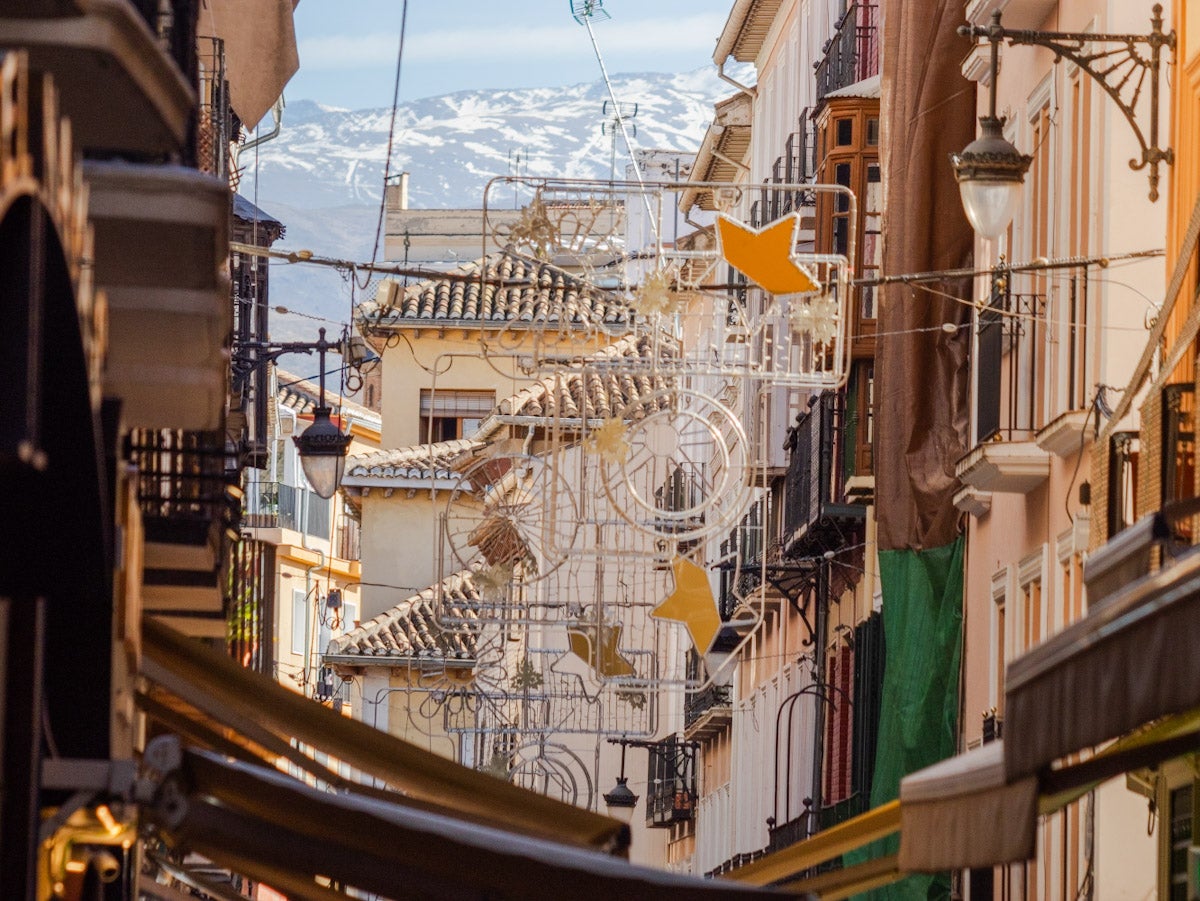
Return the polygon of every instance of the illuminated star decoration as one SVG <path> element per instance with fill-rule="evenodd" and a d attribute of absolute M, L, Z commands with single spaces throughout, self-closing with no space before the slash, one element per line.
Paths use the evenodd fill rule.
<path fill-rule="evenodd" d="M 798 297 L 792 299 L 789 317 L 793 328 L 798 331 L 809 333 L 816 343 L 828 343 L 838 335 L 838 318 L 839 312 L 837 300 L 829 292 L 821 295 L 811 297 L 806 304 Z"/>
<path fill-rule="evenodd" d="M 800 226 L 799 213 L 792 213 L 760 229 L 755 229 L 723 214 L 717 218 L 717 230 L 719 253 L 724 260 L 768 292 L 779 295 L 813 293 L 821 290 L 820 282 L 804 267 L 797 263 L 793 255 L 793 249 Z"/>
<path fill-rule="evenodd" d="M 702 567 L 682 557 L 676 556 L 672 563 L 675 581 L 675 590 L 651 612 L 651 616 L 660 619 L 684 622 L 697 652 L 702 655 L 709 650 L 721 626 L 721 620 L 706 572 Z"/>
<path fill-rule="evenodd" d="M 568 629 L 568 639 L 570 651 L 585 662 L 601 677 L 617 677 L 634 675 L 634 668 L 631 662 L 621 655 L 618 648 L 623 626 L 616 624 L 604 624 L 599 627 L 599 640 L 596 640 L 597 626 L 593 625 L 572 627 Z"/>
<path fill-rule="evenodd" d="M 630 457 L 631 447 L 627 438 L 627 429 L 623 421 L 619 418 L 612 418 L 606 420 L 591 433 L 587 440 L 588 449 L 596 453 L 606 462 L 616 464 L 622 464 Z"/>
<path fill-rule="evenodd" d="M 644 317 L 673 313 L 678 305 L 677 301 L 671 290 L 671 275 L 665 271 L 659 271 L 649 275 L 635 293 L 631 304 L 634 311 Z"/>

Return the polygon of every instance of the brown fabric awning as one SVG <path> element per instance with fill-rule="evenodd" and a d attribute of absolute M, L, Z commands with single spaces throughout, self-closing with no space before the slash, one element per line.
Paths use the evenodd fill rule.
<path fill-rule="evenodd" d="M 928 872 L 1005 864 L 1030 859 L 1034 856 L 1037 818 L 1060 810 L 1110 778 L 1200 749 L 1200 708 L 1156 723 L 1127 735 L 1082 762 L 1009 781 L 1005 777 L 1003 749 L 1010 736 L 914 773 L 901 782 L 899 869 L 908 872 Z"/>
<path fill-rule="evenodd" d="M 169 839 L 235 871 L 264 882 L 300 901 L 346 897 L 316 884 L 316 877 L 388 897 L 434 901 L 571 898 L 575 901 L 608 901 L 613 898 L 670 901 L 696 898 L 729 901 L 774 895 L 768 891 L 636 866 L 597 851 L 573 847 L 355 795 L 323 792 L 276 771 L 225 759 L 208 751 L 186 750 L 177 768 L 163 774 L 162 802 L 147 810 L 148 818 Z"/>
<path fill-rule="evenodd" d="M 628 846 L 629 826 L 610 818 L 518 787 L 468 768 L 337 713 L 287 689 L 266 676 L 249 670 L 158 622 L 145 619 L 142 674 L 153 683 L 256 745 L 278 753 L 295 741 L 340 760 L 386 784 L 427 811 L 438 810 L 452 816 L 558 842 L 622 853 Z"/>
<path fill-rule="evenodd" d="M 997 741 L 941 762 L 902 779 L 900 789 L 901 838 L 899 856 L 900 869 L 911 872 L 932 872 L 1021 861 L 1034 856 L 1038 804 L 1038 782 L 1031 776 L 1010 784 L 1005 781 L 1002 742 Z"/>
<path fill-rule="evenodd" d="M 1200 591 L 1200 549 L 1190 549 L 1168 567 L 1139 580 L 1103 599 L 1083 618 L 1009 665 L 1007 673 L 1005 740 L 1005 771 L 1009 781 L 1038 773 L 1063 756 L 1120 736 L 1161 717 L 1183 713 L 1200 705 Z"/>
<path fill-rule="evenodd" d="M 300 66 L 293 21 L 294 3 L 290 0 L 206 0 L 206 8 L 201 11 L 198 28 L 201 35 L 218 37 L 224 41 L 226 74 L 230 85 L 230 98 L 233 109 L 248 128 L 253 128 L 281 95 L 286 84 Z"/>

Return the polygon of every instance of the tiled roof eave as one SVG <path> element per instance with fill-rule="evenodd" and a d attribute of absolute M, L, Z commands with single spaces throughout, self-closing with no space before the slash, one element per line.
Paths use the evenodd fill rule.
<path fill-rule="evenodd" d="M 450 668 L 459 669 L 474 669 L 478 662 L 473 658 L 460 658 L 444 655 L 388 655 L 341 653 L 324 654 L 323 660 L 326 665 L 351 667 L 374 666 L 381 666 L 439 670 Z"/>

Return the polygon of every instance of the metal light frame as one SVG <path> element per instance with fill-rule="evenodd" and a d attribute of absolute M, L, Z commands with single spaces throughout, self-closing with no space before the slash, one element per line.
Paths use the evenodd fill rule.
<path fill-rule="evenodd" d="M 326 329 L 322 327 L 316 342 L 285 342 L 281 343 L 253 342 L 241 343 L 235 350 L 235 362 L 251 368 L 290 353 L 318 353 L 320 362 L 318 405 L 313 412 L 313 422 L 305 431 L 292 439 L 298 450 L 306 477 L 315 493 L 327 499 L 335 493 L 343 475 L 345 459 L 351 440 L 331 419 L 331 408 L 326 404 L 325 389 L 325 353 L 331 350 L 345 348 L 350 344 L 346 335 L 334 343 L 326 340 Z M 326 480 L 316 467 L 329 460 L 336 460 L 333 478 Z"/>
<path fill-rule="evenodd" d="M 1056 62 L 1066 58 L 1098 83 L 1115 102 L 1131 127 L 1140 145 L 1141 157 L 1129 160 L 1134 171 L 1149 167 L 1149 200 L 1158 200 L 1159 164 L 1174 164 L 1174 150 L 1158 145 L 1161 56 L 1164 47 L 1174 52 L 1177 43 L 1175 30 L 1163 33 L 1162 4 L 1155 4 L 1152 9 L 1150 34 L 1103 34 L 1006 29 L 1001 24 L 1000 10 L 993 12 L 989 26 L 962 25 L 958 31 L 962 36 L 987 39 L 991 44 L 991 92 L 989 117 L 981 117 L 985 141 L 989 136 L 989 125 L 996 135 L 999 121 L 995 116 L 995 99 L 999 44 L 1040 46 L 1053 52 Z M 1150 119 L 1148 136 L 1137 123 L 1135 109 L 1148 76 L 1150 81 Z M 965 150 L 954 163 L 961 182 L 965 167 L 972 165 L 986 177 L 988 160 L 966 158 Z M 1000 166 L 1014 166 L 1014 160 L 1010 157 L 994 161 Z M 1094 44 L 1107 45 L 1097 50 L 1085 49 Z M 1139 46 L 1148 48 L 1148 57 L 1139 52 Z M 1128 90 L 1129 98 L 1122 96 Z"/>

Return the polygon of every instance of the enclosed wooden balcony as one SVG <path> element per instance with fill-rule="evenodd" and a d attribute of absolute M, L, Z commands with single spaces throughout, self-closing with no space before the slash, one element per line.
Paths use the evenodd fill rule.
<path fill-rule="evenodd" d="M 123 415 L 129 427 L 207 430 L 222 426 L 230 368 L 227 349 L 233 318 L 228 266 L 230 195 L 226 181 L 185 167 L 109 162 L 88 162 L 84 174 L 90 186 L 90 215 L 94 224 L 96 255 L 95 284 L 108 296 L 110 337 L 105 392 L 123 399 Z"/>
<path fill-rule="evenodd" d="M 74 144 L 89 155 L 120 155 L 156 158 L 182 153 L 188 140 L 196 97 L 185 72 L 163 48 L 142 12 L 128 0 L 0 0 L 0 49 L 23 49 L 28 55 L 31 68 L 51 74 L 58 89 L 62 113 L 70 120 Z M 183 27 L 187 17 L 177 16 L 173 20 Z"/>

